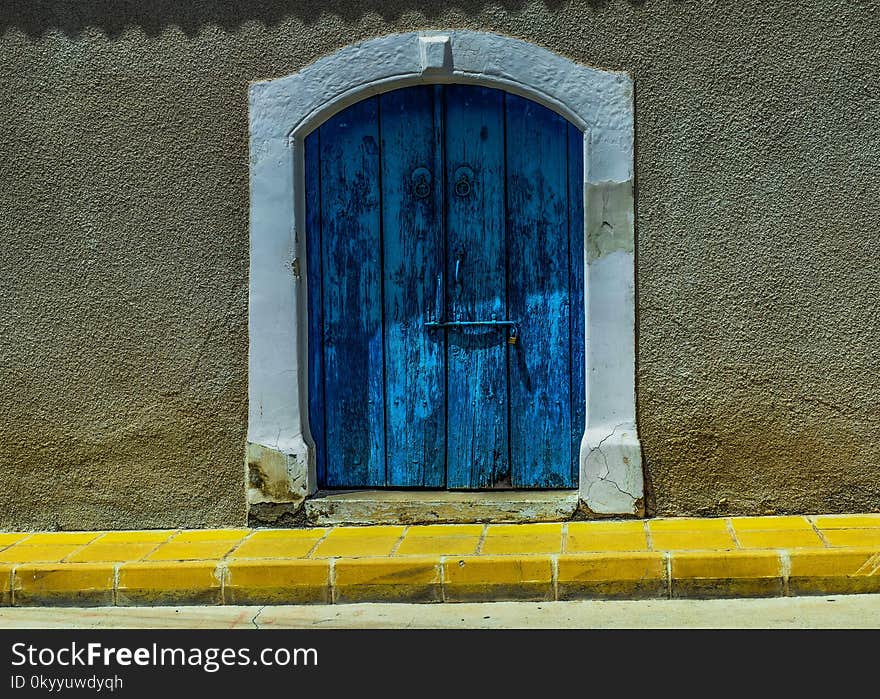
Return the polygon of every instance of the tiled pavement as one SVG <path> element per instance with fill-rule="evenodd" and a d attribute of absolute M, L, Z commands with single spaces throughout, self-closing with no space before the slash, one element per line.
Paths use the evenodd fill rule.
<path fill-rule="evenodd" d="M 666 519 L 520 524 L 340 527 L 303 529 L 243 529 L 87 532 L 0 533 L 0 605 L 45 605 L 263 604 L 413 601 L 434 602 L 526 599 L 535 600 L 611 598 L 763 597 L 814 594 L 838 594 L 880 591 L 880 514 L 699 519 Z"/>

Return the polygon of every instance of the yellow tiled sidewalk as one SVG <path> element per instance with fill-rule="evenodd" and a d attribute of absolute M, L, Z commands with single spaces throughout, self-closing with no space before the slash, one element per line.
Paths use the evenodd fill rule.
<path fill-rule="evenodd" d="M 425 602 L 458 601 L 741 597 L 880 592 L 880 514 L 703 519 L 666 519 L 525 524 L 386 526 L 269 530 L 236 529 L 155 531 L 0 533 L 0 605 L 111 605 L 332 603 L 378 601 Z"/>

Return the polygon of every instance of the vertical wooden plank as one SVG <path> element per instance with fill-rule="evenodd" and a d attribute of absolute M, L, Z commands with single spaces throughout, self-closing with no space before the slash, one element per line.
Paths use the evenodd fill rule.
<path fill-rule="evenodd" d="M 325 122 L 320 129 L 324 327 L 326 479 L 323 485 L 330 487 L 364 487 L 385 485 L 385 448 L 383 339 L 382 334 L 382 257 L 380 209 L 380 175 L 378 98 L 371 98 L 355 104 Z"/>
<path fill-rule="evenodd" d="M 504 319 L 506 314 L 504 230 L 504 138 L 503 95 L 501 91 L 466 85 L 451 85 L 446 88 L 445 131 L 446 159 L 447 250 L 446 271 L 447 319 L 461 321 Z M 507 402 L 506 337 L 502 329 L 484 327 L 447 330 L 447 438 L 447 484 L 449 488 L 484 488 L 510 485 Z"/>
<path fill-rule="evenodd" d="M 444 333 L 425 329 L 425 322 L 439 317 L 442 309 L 436 307 L 436 287 L 442 264 L 442 168 L 435 140 L 434 86 L 418 86 L 386 93 L 380 97 L 383 243 L 384 247 L 384 322 L 387 485 L 401 487 L 441 487 L 445 485 L 445 392 Z"/>
<path fill-rule="evenodd" d="M 308 366 L 309 428 L 316 447 L 316 469 L 319 482 L 324 482 L 326 473 L 325 440 L 323 349 L 323 309 L 321 249 L 320 169 L 319 134 L 317 129 L 305 138 L 305 183 L 308 317 Z"/>
<path fill-rule="evenodd" d="M 585 258 L 584 209 L 584 148 L 583 133 L 570 123 L 567 128 L 568 146 L 568 191 L 570 243 L 570 291 L 571 385 L 571 475 L 573 485 L 579 483 L 579 450 L 585 427 L 585 317 L 584 313 L 585 295 L 584 280 Z"/>
<path fill-rule="evenodd" d="M 518 324 L 517 344 L 510 346 L 510 420 L 512 480 L 515 487 L 557 488 L 571 486 L 571 434 L 569 276 L 569 232 L 567 146 L 567 122 L 554 112 L 536 103 L 514 95 L 506 95 L 507 217 L 509 314 Z"/>

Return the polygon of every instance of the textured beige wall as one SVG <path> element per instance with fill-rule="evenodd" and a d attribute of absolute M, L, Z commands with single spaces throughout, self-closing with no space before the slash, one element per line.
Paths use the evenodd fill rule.
<path fill-rule="evenodd" d="M 409 29 L 459 27 L 500 32 L 530 40 L 588 64 L 631 72 L 637 88 L 638 413 L 649 484 L 649 512 L 691 514 L 872 510 L 880 508 L 880 262 L 878 229 L 880 166 L 880 52 L 877 3 L 670 0 L 574 2 L 348 2 L 207 2 L 20 0 L 0 7 L 0 291 L 4 303 L 0 321 L 0 526 L 49 528 L 231 525 L 245 522 L 243 463 L 246 421 L 247 283 L 247 82 L 294 72 L 324 53 L 366 37 Z"/>

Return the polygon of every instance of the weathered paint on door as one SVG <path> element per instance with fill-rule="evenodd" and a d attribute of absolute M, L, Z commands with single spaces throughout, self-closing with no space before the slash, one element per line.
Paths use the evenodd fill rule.
<path fill-rule="evenodd" d="M 319 484 L 323 487 L 516 488 L 563 488 L 577 485 L 579 443 L 584 427 L 583 137 L 579 131 L 554 112 L 524 98 L 481 86 L 454 85 L 409 87 L 364 100 L 335 115 L 305 139 L 309 321 L 309 420 L 317 451 Z"/>

